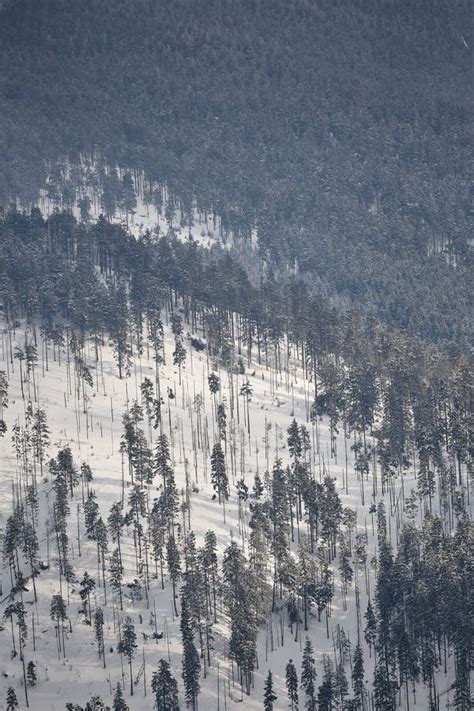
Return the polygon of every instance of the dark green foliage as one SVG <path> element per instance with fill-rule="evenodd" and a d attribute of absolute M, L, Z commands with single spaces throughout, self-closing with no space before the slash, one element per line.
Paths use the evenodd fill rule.
<path fill-rule="evenodd" d="M 83 605 L 80 611 L 85 614 L 88 620 L 89 624 L 91 624 L 91 609 L 90 598 L 91 594 L 95 588 L 96 584 L 94 579 L 90 577 L 86 571 L 80 583 L 79 595 L 82 601 L 83 601 Z"/>
<path fill-rule="evenodd" d="M 152 682 L 152 690 L 155 696 L 155 708 L 159 711 L 179 711 L 178 694 L 178 688 L 177 683 L 171 673 L 169 664 L 165 659 L 160 659 L 158 666 L 158 671 L 153 673 Z"/>
<path fill-rule="evenodd" d="M 125 702 L 123 695 L 123 691 L 120 683 L 118 683 L 114 693 L 114 696 L 112 706 L 112 711 L 129 711 L 129 706 Z"/>
<path fill-rule="evenodd" d="M 264 711 L 273 711 L 275 701 L 277 701 L 277 696 L 273 688 L 273 680 L 272 673 L 273 672 L 269 671 L 265 682 L 264 693 L 264 700 L 263 705 Z"/>
<path fill-rule="evenodd" d="M 193 634 L 189 612 L 186 598 L 184 595 L 181 600 L 181 614 L 180 625 L 183 645 L 182 672 L 186 700 L 188 704 L 194 711 L 197 707 L 197 701 L 200 690 L 200 685 L 199 681 L 200 673 L 200 663 L 198 653 L 194 643 Z"/>
<path fill-rule="evenodd" d="M 8 687 L 6 698 L 6 711 L 15 711 L 19 706 L 15 691 L 13 687 Z"/>
<path fill-rule="evenodd" d="M 363 708 L 364 690 L 364 668 L 362 651 L 359 643 L 357 645 L 354 654 L 352 672 L 352 680 L 354 692 L 354 697 L 356 704 L 356 708 Z"/>
<path fill-rule="evenodd" d="M 256 608 L 256 587 L 244 556 L 234 541 L 225 551 L 222 564 L 223 570 L 223 597 L 230 620 L 231 634 L 229 644 L 229 657 L 237 663 L 240 673 L 241 684 L 249 695 L 256 661 L 256 640 L 258 630 Z"/>
<path fill-rule="evenodd" d="M 214 488 L 218 495 L 219 503 L 228 499 L 229 493 L 229 487 L 224 454 L 220 442 L 217 442 L 213 448 L 211 456 L 211 480 Z"/>
<path fill-rule="evenodd" d="M 0 373 L 0 437 L 4 436 L 7 429 L 7 426 L 4 419 L 5 416 L 4 411 L 8 406 L 8 380 L 5 371 L 1 370 Z"/>
<path fill-rule="evenodd" d="M 208 382 L 209 388 L 211 393 L 215 395 L 220 389 L 220 381 L 218 376 L 216 373 L 212 372 L 208 377 Z"/>
<path fill-rule="evenodd" d="M 296 668 L 291 658 L 287 663 L 285 672 L 286 682 L 288 697 L 292 711 L 297 711 L 298 707 L 298 678 Z"/>
<path fill-rule="evenodd" d="M 167 546 L 167 560 L 169 575 L 172 582 L 173 590 L 173 601 L 175 613 L 177 616 L 176 597 L 176 586 L 181 576 L 181 564 L 180 555 L 173 535 L 168 537 Z"/>
<path fill-rule="evenodd" d="M 102 660 L 104 669 L 106 667 L 105 656 L 104 629 L 104 616 L 102 608 L 97 608 L 94 615 L 94 622 L 95 636 L 98 648 L 98 655 Z"/>
<path fill-rule="evenodd" d="M 318 689 L 318 711 L 330 711 L 333 707 L 334 696 L 335 692 L 334 687 L 334 676 L 331 662 L 327 656 L 324 656 L 323 660 L 324 664 L 324 674 L 322 683 Z"/>
<path fill-rule="evenodd" d="M 67 615 L 66 607 L 63 598 L 58 594 L 53 596 L 50 606 L 50 615 L 52 619 L 58 621 L 62 621 L 66 619 Z"/>
<path fill-rule="evenodd" d="M 113 590 L 119 596 L 120 609 L 123 609 L 122 590 L 123 568 L 121 561 L 120 553 L 117 547 L 113 552 L 109 562 L 109 574 L 110 584 Z"/>
<path fill-rule="evenodd" d="M 316 674 L 315 662 L 313 654 L 313 647 L 310 639 L 307 636 L 303 652 L 303 657 L 301 675 L 301 687 L 305 695 L 305 708 L 309 711 L 316 711 L 316 688 L 315 684 L 317 673 Z"/>
<path fill-rule="evenodd" d="M 37 677 L 36 666 L 34 662 L 30 661 L 27 666 L 27 680 L 29 685 L 31 686 L 35 686 L 37 681 Z"/>
<path fill-rule="evenodd" d="M 132 620 L 128 615 L 124 621 L 121 631 L 121 636 L 117 648 L 118 653 L 123 655 L 129 661 L 130 681 L 130 692 L 133 697 L 134 690 L 132 666 L 132 661 L 135 654 L 135 650 L 137 646 L 135 628 Z"/>
<path fill-rule="evenodd" d="M 100 696 L 94 695 L 86 704 L 83 711 L 110 711 L 110 707 L 104 704 L 104 703 Z"/>
<path fill-rule="evenodd" d="M 369 646 L 370 651 L 374 647 L 376 639 L 376 621 L 374 612 L 370 601 L 369 601 L 365 615 L 366 624 L 364 634 L 365 640 Z"/>

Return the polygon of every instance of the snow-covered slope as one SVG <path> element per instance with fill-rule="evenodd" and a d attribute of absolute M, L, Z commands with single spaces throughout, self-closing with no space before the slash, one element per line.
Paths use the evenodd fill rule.
<path fill-rule="evenodd" d="M 206 354 L 191 347 L 189 337 L 185 339 L 187 357 L 181 373 L 172 362 L 173 336 L 167 327 L 165 339 L 165 359 L 160 376 L 163 399 L 163 431 L 169 438 L 178 491 L 184 491 L 187 476 L 192 482 L 190 524 L 201 546 L 206 530 L 215 530 L 220 556 L 233 538 L 248 551 L 248 507 L 240 524 L 236 482 L 242 477 L 251 489 L 256 472 L 263 478 L 278 456 L 285 466 L 289 461 L 286 432 L 293 418 L 308 428 L 312 445 L 308 457 L 312 474 L 320 482 L 326 474 L 335 477 L 343 505 L 351 507 L 357 514 L 357 531 L 367 532 L 369 564 L 375 552 L 375 531 L 369 504 L 382 498 L 380 483 L 372 472 L 364 483 L 365 497 L 361 502 L 361 485 L 352 467 L 351 441 L 345 443 L 341 433 L 337 440 L 337 457 L 331 457 L 328 423 L 310 423 L 309 416 L 312 388 L 292 355 L 278 372 L 272 364 L 245 363 L 246 373 L 221 369 Z M 24 595 L 28 616 L 29 631 L 25 651 L 26 660 L 37 662 L 38 683 L 29 689 L 30 707 L 39 711 L 64 710 L 67 700 L 83 705 L 96 693 L 110 705 L 114 687 L 123 681 L 129 708 L 139 711 L 154 708 L 150 680 L 160 658 L 168 659 L 179 683 L 181 708 L 185 708 L 181 675 L 181 635 L 172 602 L 171 584 L 165 575 L 165 589 L 152 577 L 148 599 L 132 600 L 125 585 L 124 609 L 121 613 L 109 587 L 106 605 L 103 587 L 96 587 L 92 606 L 101 605 L 105 613 L 105 670 L 99 661 L 93 628 L 84 623 L 77 584 L 72 584 L 66 592 L 70 621 L 65 640 L 66 655 L 58 657 L 54 624 L 49 615 L 50 600 L 59 590 L 54 536 L 46 536 L 46 520 L 51 524 L 52 482 L 46 466 L 40 487 L 40 558 L 50 565 L 36 579 L 39 602 L 34 605 L 31 580 Z M 154 382 L 155 366 L 145 347 L 143 356 L 133 355 L 130 377 L 120 380 L 110 346 L 104 346 L 97 364 L 91 343 L 87 345 L 87 363 L 91 368 L 94 385 L 77 388 L 74 369 L 64 350 L 59 364 L 58 353 L 38 339 L 38 363 L 22 390 L 18 360 L 12 359 L 5 329 L 0 350 L 0 368 L 9 374 L 9 405 L 4 415 L 9 429 L 0 442 L 0 526 L 3 530 L 19 486 L 19 466 L 12 440 L 15 425 L 24 426 L 27 401 L 46 411 L 50 440 L 46 460 L 56 455 L 59 448 L 70 445 L 77 468 L 83 461 L 91 466 L 94 478 L 92 483 L 103 518 L 107 519 L 112 503 L 121 499 L 123 471 L 127 480 L 127 465 L 120 445 L 123 432 L 122 416 L 135 400 L 141 401 L 140 386 L 146 376 Z M 291 633 L 284 613 L 275 613 L 260 630 L 258 642 L 258 667 L 250 697 L 242 694 L 227 656 L 227 628 L 222 614 L 214 631 L 214 649 L 206 680 L 201 678 L 200 710 L 262 709 L 263 684 L 268 670 L 273 670 L 278 710 L 289 708 L 285 686 L 285 664 L 292 657 L 299 671 L 305 632 Z M 320 663 L 324 652 L 334 658 L 335 639 L 343 631 L 352 646 L 357 642 L 357 628 L 354 583 L 349 587 L 346 611 L 335 564 L 335 589 L 327 639 L 325 617 L 311 616 L 308 633 L 314 644 L 320 684 L 323 671 Z M 231 493 L 225 512 L 214 497 L 210 477 L 210 452 L 216 433 L 216 402 L 225 401 L 228 417 L 227 463 Z M 72 501 L 68 527 L 72 562 L 78 580 L 85 571 L 98 579 L 96 545 L 85 536 L 81 491 L 79 486 Z M 134 697 L 130 698 L 128 668 L 122 670 L 120 655 L 116 653 L 119 619 L 128 614 L 132 617 L 139 637 L 133 669 L 137 681 Z M 13 685 L 24 708 L 20 657 L 11 658 L 10 624 L 4 621 L 1 632 L 0 671 L 3 690 Z M 131 531 L 124 542 L 125 584 L 136 577 Z M 403 513 L 387 501 L 389 535 L 394 544 Z M 222 386 L 215 399 L 208 389 L 208 377 L 214 365 Z M 363 572 L 359 580 L 362 615 L 369 597 Z M 247 419 L 245 398 L 238 394 L 247 378 L 252 390 Z M 10 584 L 8 568 L 3 567 L 3 613 Z M 152 447 L 156 441 L 157 433 L 145 420 L 144 429 Z M 373 662 L 364 646 L 366 674 L 371 678 Z M 25 330 L 15 331 L 12 343 L 25 344 Z M 427 708 L 424 694 L 417 692 L 417 708 Z M 439 675 L 439 688 L 449 688 L 449 676 Z M 403 485 L 409 492 L 412 475 L 408 474 Z M 155 611 L 159 639 L 153 639 Z M 34 648 L 31 630 L 33 618 L 35 629 Z M 449 692 L 441 699 L 449 704 Z M 400 491 L 391 492 L 395 501 Z M 400 708 L 406 708 L 403 696 Z M 26 339 L 34 338 L 29 330 Z M 349 662 L 346 671 L 350 681 Z"/>

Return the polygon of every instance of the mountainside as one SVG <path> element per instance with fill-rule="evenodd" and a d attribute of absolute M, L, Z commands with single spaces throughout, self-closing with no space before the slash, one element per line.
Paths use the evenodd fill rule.
<path fill-rule="evenodd" d="M 470 711 L 474 706 L 473 356 L 472 9 L 464 0 L 0 0 L 0 680 L 0 709 L 51 711 L 285 711 Z"/>
<path fill-rule="evenodd" d="M 163 184 L 187 211 L 196 200 L 200 209 L 218 214 L 226 228 L 245 236 L 256 227 L 262 256 L 273 265 L 295 264 L 326 291 L 358 303 L 385 322 L 434 341 L 469 342 L 472 332 L 470 323 L 469 276 L 472 263 L 469 236 L 472 231 L 472 193 L 469 186 L 472 113 L 470 3 L 425 0 L 411 4 L 403 1 L 244 2 L 199 0 L 118 2 L 88 0 L 78 5 L 55 0 L 36 2 L 21 0 L 3 6 L 0 24 L 1 171 L 0 190 L 4 202 L 21 197 L 28 206 L 46 181 L 53 161 L 93 154 L 129 169 L 144 169 L 149 179 Z"/>
<path fill-rule="evenodd" d="M 369 709 L 469 707 L 472 591 L 472 449 L 471 374 L 464 356 L 450 361 L 416 339 L 384 331 L 351 311 L 342 319 L 328 301 L 312 301 L 296 279 L 281 294 L 273 281 L 253 286 L 230 252 L 171 237 L 132 236 L 102 219 L 88 228 L 64 212 L 44 221 L 37 210 L 30 217 L 11 211 L 0 222 L 4 310 L 1 347 L 1 516 L 3 559 L 3 673 L 16 696 L 40 709 L 82 708 L 94 696 L 110 706 L 114 695 L 125 693 L 124 709 L 158 709 L 235 707 L 260 708 L 271 670 L 275 710 L 287 707 L 286 675 L 304 675 L 317 680 L 299 690 L 302 702 L 317 699 L 319 709 Z M 159 660 L 169 661 L 178 700 L 167 706 L 157 691 Z M 85 708 L 102 709 L 97 700 Z M 33 663 L 33 681 L 25 670 Z"/>

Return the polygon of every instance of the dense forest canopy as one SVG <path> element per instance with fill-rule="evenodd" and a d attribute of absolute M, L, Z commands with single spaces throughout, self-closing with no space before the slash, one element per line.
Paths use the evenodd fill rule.
<path fill-rule="evenodd" d="M 273 265 L 294 265 L 327 292 L 361 304 L 369 313 L 431 341 L 470 342 L 470 233 L 473 217 L 469 170 L 472 93 L 470 82 L 470 4 L 466 1 L 336 0 L 276 2 L 222 0 L 122 1 L 86 0 L 78 4 L 54 0 L 5 2 L 0 11 L 0 151 L 0 201 L 7 203 L 14 197 L 30 203 L 45 180 L 51 160 L 99 154 L 114 164 L 143 169 L 149 178 L 167 186 L 182 205 L 196 204 L 221 216 L 226 227 L 245 237 L 256 226 L 262 257 Z"/>

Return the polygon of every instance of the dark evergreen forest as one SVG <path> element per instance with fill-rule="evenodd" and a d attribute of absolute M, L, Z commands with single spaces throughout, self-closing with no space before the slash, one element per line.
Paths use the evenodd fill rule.
<path fill-rule="evenodd" d="M 100 155 L 113 164 L 143 169 L 150 180 L 166 185 L 184 209 L 196 201 L 201 209 L 220 215 L 226 228 L 245 237 L 256 226 L 262 257 L 273 266 L 295 265 L 321 291 L 357 302 L 370 314 L 431 341 L 469 343 L 471 332 L 469 285 L 471 262 L 469 234 L 472 229 L 472 189 L 469 182 L 472 93 L 470 83 L 471 9 L 468 0 L 335 0 L 278 2 L 245 0 L 146 0 L 111 2 L 93 0 L 71 3 L 60 0 L 18 0 L 2 4 L 0 23 L 0 151 L 0 197 L 4 204 L 21 195 L 25 204 L 34 199 L 53 160 L 66 157 L 75 162 L 80 154 Z"/>

